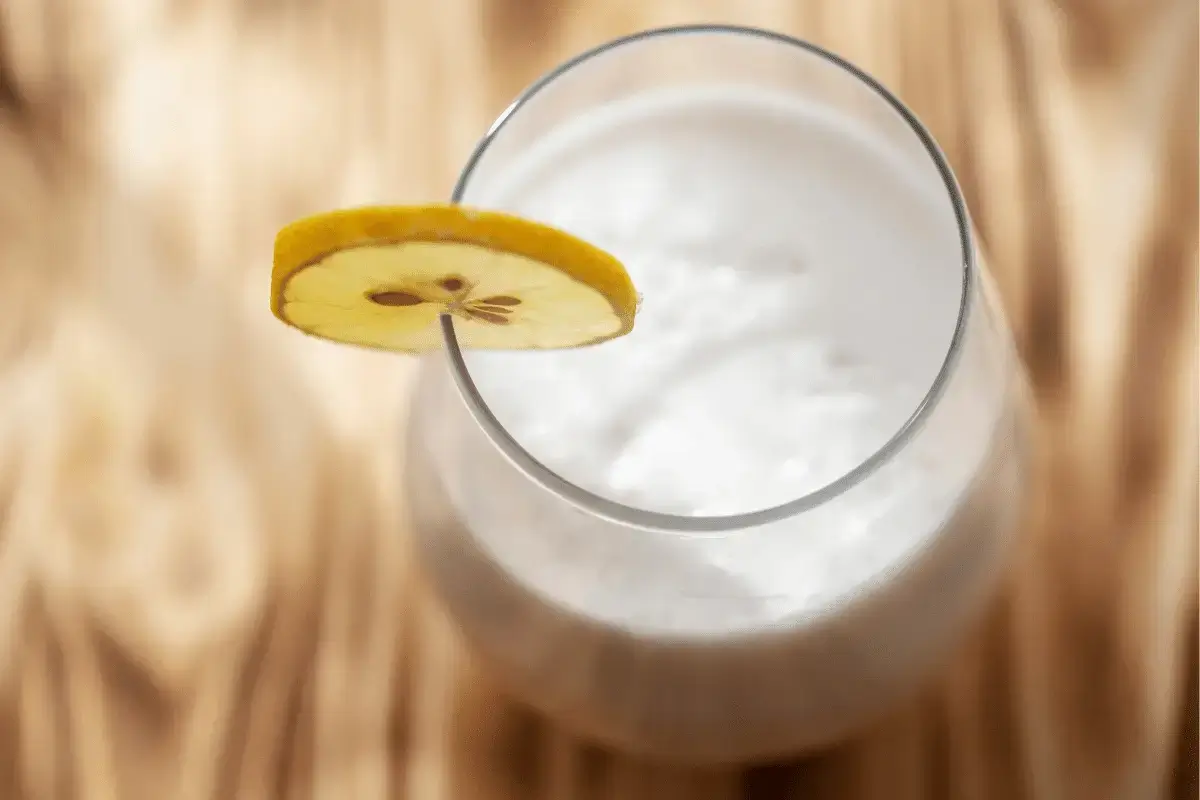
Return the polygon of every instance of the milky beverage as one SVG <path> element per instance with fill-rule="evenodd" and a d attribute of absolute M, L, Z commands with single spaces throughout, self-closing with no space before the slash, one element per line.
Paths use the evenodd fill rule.
<path fill-rule="evenodd" d="M 914 414 L 946 357 L 963 293 L 960 241 L 946 193 L 883 140 L 848 119 L 774 95 L 738 89 L 658 93 L 604 107 L 545 137 L 469 200 L 557 225 L 612 252 L 625 263 L 643 299 L 633 334 L 613 342 L 571 351 L 466 354 L 467 365 L 484 401 L 515 440 L 546 467 L 583 489 L 634 508 L 685 516 L 731 515 L 777 506 L 821 488 L 873 456 Z M 824 744 L 863 723 L 926 671 L 982 594 L 1003 549 L 1011 492 L 1005 389 L 978 356 L 965 358 L 932 424 L 880 470 L 835 500 L 773 524 L 699 536 L 611 525 L 548 494 L 504 459 L 478 429 L 460 420 L 426 432 L 434 465 L 417 473 L 412 492 L 418 535 L 435 585 L 483 659 L 522 696 L 579 730 L 609 742 L 669 757 L 726 759 L 754 757 Z M 967 347 L 987 347 L 988 306 L 979 304 Z M 445 379 L 422 381 L 428 402 L 456 405 Z"/>

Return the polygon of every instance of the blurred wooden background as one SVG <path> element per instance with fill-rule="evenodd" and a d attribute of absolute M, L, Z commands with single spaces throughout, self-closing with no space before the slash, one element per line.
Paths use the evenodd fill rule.
<path fill-rule="evenodd" d="M 1194 0 L 3 0 L 0 4 L 0 799 L 325 798 L 440 800 L 811 798 L 922 800 L 1147 800 L 1197 797 L 1197 6 Z M 521 86 L 566 55 L 637 28 L 693 21 L 727 21 L 775 27 L 831 47 L 885 80 L 925 119 L 948 153 L 965 188 L 1037 391 L 1045 459 L 1028 517 L 1028 546 L 988 617 L 929 689 L 858 740 L 817 758 L 747 770 L 699 771 L 649 765 L 578 741 L 506 701 L 472 665 L 410 564 L 397 495 L 407 362 L 304 341 L 266 319 L 266 278 L 274 228 L 298 214 L 358 202 L 444 199 L 472 142 Z"/>

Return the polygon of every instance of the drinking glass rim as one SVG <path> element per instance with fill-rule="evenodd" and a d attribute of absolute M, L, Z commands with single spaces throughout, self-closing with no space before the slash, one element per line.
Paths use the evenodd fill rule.
<path fill-rule="evenodd" d="M 827 49 L 800 38 L 762 28 L 724 24 L 689 24 L 648 29 L 610 40 L 562 62 L 534 81 L 499 115 L 473 149 L 456 182 L 450 201 L 460 204 L 478 164 L 503 129 L 523 107 L 557 79 L 594 58 L 629 45 L 657 39 L 688 35 L 746 36 L 793 47 L 827 61 L 858 79 L 899 114 L 924 148 L 941 177 L 953 209 L 961 249 L 962 283 L 958 314 L 945 357 L 925 395 L 899 429 L 871 455 L 838 478 L 799 497 L 771 507 L 736 514 L 713 516 L 684 516 L 627 506 L 589 491 L 564 478 L 535 458 L 510 434 L 488 406 L 471 377 L 449 314 L 439 320 L 453 379 L 471 415 L 502 454 L 535 483 L 581 510 L 624 526 L 681 534 L 719 534 L 776 522 L 810 511 L 832 500 L 864 481 L 900 452 L 917 433 L 941 400 L 962 350 L 977 277 L 974 239 L 964 198 L 949 163 L 928 129 L 897 96 L 865 71 Z"/>

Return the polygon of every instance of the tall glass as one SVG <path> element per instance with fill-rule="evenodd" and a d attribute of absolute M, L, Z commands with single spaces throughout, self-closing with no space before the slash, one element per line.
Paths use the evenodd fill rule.
<path fill-rule="evenodd" d="M 455 202 L 530 212 L 494 191 L 529 151 L 585 114 L 667 90 L 766 91 L 847 120 L 886 145 L 913 178 L 912 190 L 939 208 L 930 251 L 942 256 L 909 275 L 902 261 L 863 265 L 862 280 L 844 281 L 820 305 L 799 309 L 831 336 L 880 360 L 917 364 L 926 377 L 888 435 L 843 473 L 764 507 L 679 511 L 653 501 L 630 503 L 552 469 L 504 426 L 472 372 L 476 355 L 459 351 L 451 319 L 442 320 L 446 348 L 421 365 L 408 433 L 407 488 L 419 555 L 436 591 L 480 658 L 515 695 L 567 727 L 609 745 L 673 761 L 742 761 L 798 752 L 846 738 L 921 684 L 981 607 L 1011 551 L 1025 472 L 1026 389 L 1007 325 L 978 257 L 963 198 L 943 155 L 922 125 L 898 99 L 862 71 L 816 46 L 771 32 L 719 26 L 698 26 L 650 31 L 606 44 L 559 67 L 527 90 L 496 122 L 471 157 L 454 192 Z M 850 575 L 819 604 L 785 604 L 757 583 L 734 581 L 716 567 L 701 575 L 701 592 L 689 572 L 698 552 L 744 566 L 794 545 L 803 536 L 814 556 Z M 866 535 L 893 528 L 913 541 L 891 545 L 885 531 L 876 545 L 838 551 L 851 529 Z M 931 458 L 952 466 L 952 479 L 934 493 L 918 477 Z M 774 559 L 799 582 L 819 579 L 802 556 Z M 906 318 L 903 297 L 914 285 L 937 302 Z M 619 595 L 630 600 L 620 616 L 607 611 Z M 836 227 L 812 226 L 812 236 L 839 236 Z M 780 358 L 772 372 L 803 368 Z M 753 165 L 755 143 L 746 140 L 745 164 Z M 792 224 L 767 214 L 757 224 Z"/>

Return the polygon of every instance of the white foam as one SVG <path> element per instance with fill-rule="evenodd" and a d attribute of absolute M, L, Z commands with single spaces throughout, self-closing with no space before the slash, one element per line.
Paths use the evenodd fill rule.
<path fill-rule="evenodd" d="M 609 250 L 624 261 L 644 299 L 634 333 L 620 340 L 574 351 L 469 354 L 469 368 L 485 399 L 510 433 L 544 465 L 592 492 L 634 507 L 683 515 L 733 514 L 781 504 L 824 486 L 868 458 L 903 426 L 931 385 L 949 347 L 962 291 L 959 240 L 944 193 L 882 141 L 841 118 L 768 95 L 712 90 L 648 97 L 596 112 L 543 141 L 491 186 L 476 187 L 470 203 L 503 208 L 562 227 Z M 765 529 L 722 537 L 647 542 L 644 550 L 581 531 L 473 525 L 476 534 L 513 577 L 574 610 L 619 625 L 672 631 L 741 629 L 799 613 L 820 612 L 885 574 L 938 532 L 980 458 L 979 448 L 950 448 L 873 479 L 847 501 Z M 680 603 L 681 598 L 710 596 L 714 570 L 738 588 L 721 590 L 725 603 Z"/>

